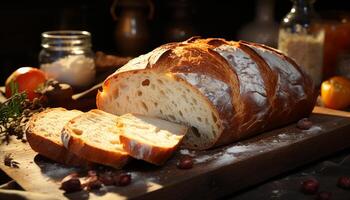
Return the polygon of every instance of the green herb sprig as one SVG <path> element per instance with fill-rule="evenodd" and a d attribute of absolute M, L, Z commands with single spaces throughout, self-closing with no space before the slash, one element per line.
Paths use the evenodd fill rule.
<path fill-rule="evenodd" d="M 24 137 L 24 131 L 26 124 L 31 116 L 36 112 L 40 112 L 43 108 L 39 99 L 34 99 L 33 101 L 29 101 L 25 92 L 18 92 L 18 86 L 15 82 L 11 82 L 10 87 L 12 96 L 4 102 L 0 104 L 0 144 L 5 143 L 3 142 L 9 143 L 11 135 L 13 135 L 20 139 L 24 142 L 26 141 Z"/>

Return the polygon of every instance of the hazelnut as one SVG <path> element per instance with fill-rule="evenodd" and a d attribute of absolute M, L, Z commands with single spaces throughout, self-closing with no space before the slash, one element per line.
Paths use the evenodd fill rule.
<path fill-rule="evenodd" d="M 313 179 L 308 179 L 310 180 L 306 180 L 302 182 L 301 187 L 301 191 L 305 194 L 314 194 L 318 191 L 319 187 L 319 182 L 317 180 Z"/>
<path fill-rule="evenodd" d="M 312 123 L 308 118 L 304 118 L 300 120 L 297 122 L 297 128 L 304 130 L 307 130 L 311 128 L 313 124 Z"/>
<path fill-rule="evenodd" d="M 101 180 L 100 182 L 98 179 L 94 179 L 94 180 L 89 182 L 87 186 L 87 190 L 97 190 L 101 188 L 102 186 Z"/>
<path fill-rule="evenodd" d="M 331 192 L 327 192 L 323 191 L 324 192 L 319 192 L 317 195 L 315 199 L 318 200 L 330 200 L 332 196 L 332 193 Z"/>
<path fill-rule="evenodd" d="M 94 170 L 89 170 L 88 172 L 88 176 L 97 176 L 97 172 Z"/>
<path fill-rule="evenodd" d="M 78 178 L 78 174 L 74 172 L 64 177 L 61 182 L 64 182 L 73 178 Z"/>
<path fill-rule="evenodd" d="M 70 193 L 74 192 L 79 191 L 82 189 L 81 183 L 79 179 L 77 174 L 75 173 L 74 173 L 67 176 L 61 181 L 61 185 L 60 189 L 65 191 L 66 193 Z"/>
<path fill-rule="evenodd" d="M 98 176 L 94 175 L 93 175 L 88 177 L 83 181 L 82 185 L 83 187 L 87 187 L 85 188 L 90 191 L 91 190 L 93 190 L 100 189 L 102 186 L 101 180 L 100 182 Z"/>
<path fill-rule="evenodd" d="M 99 179 L 103 184 L 107 186 L 112 185 L 116 182 L 114 181 L 113 177 L 113 174 L 110 172 L 104 172 L 106 173 L 100 174 Z"/>
<path fill-rule="evenodd" d="M 130 184 L 131 182 L 131 174 L 129 173 L 121 173 L 121 174 L 114 176 L 114 180 L 116 185 L 119 186 L 126 186 Z"/>
<path fill-rule="evenodd" d="M 177 167 L 180 169 L 191 169 L 193 166 L 193 161 L 192 157 L 188 156 L 183 156 L 177 163 Z"/>
<path fill-rule="evenodd" d="M 350 177 L 346 176 L 343 176 L 339 178 L 337 184 L 340 188 L 346 189 L 350 189 Z"/>

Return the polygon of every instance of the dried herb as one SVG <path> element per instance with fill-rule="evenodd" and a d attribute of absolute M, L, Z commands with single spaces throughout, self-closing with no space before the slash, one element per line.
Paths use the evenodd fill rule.
<path fill-rule="evenodd" d="M 19 168 L 19 163 L 13 159 L 11 154 L 7 154 L 6 156 L 5 154 L 4 160 L 4 164 L 7 166 L 14 168 Z"/>
<path fill-rule="evenodd" d="M 24 142 L 26 141 L 24 137 L 24 132 L 26 124 L 31 116 L 35 113 L 43 110 L 42 102 L 38 99 L 34 99 L 33 101 L 28 100 L 25 92 L 19 93 L 17 84 L 11 81 L 10 85 L 11 91 L 13 95 L 8 99 L 4 102 L 0 104 L 0 144 L 5 143 L 3 142 L 9 143 L 11 136 L 16 136 L 16 138 L 21 140 Z"/>

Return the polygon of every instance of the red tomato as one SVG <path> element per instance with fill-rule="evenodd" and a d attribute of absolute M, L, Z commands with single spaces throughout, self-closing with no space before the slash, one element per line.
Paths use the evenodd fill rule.
<path fill-rule="evenodd" d="M 10 84 L 12 81 L 18 84 L 18 92 L 22 92 L 25 91 L 29 100 L 33 100 L 35 97 L 39 97 L 40 95 L 34 92 L 40 86 L 44 84 L 47 79 L 47 78 L 46 74 L 42 71 L 38 69 L 30 67 L 21 67 L 15 71 L 10 75 L 6 81 L 5 85 L 6 87 L 6 97 L 8 98 L 12 96 L 11 91 Z"/>

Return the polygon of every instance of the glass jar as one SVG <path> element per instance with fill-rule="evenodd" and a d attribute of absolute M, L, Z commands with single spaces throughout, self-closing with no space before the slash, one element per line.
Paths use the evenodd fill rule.
<path fill-rule="evenodd" d="M 293 6 L 291 10 L 282 21 L 280 27 L 279 34 L 278 49 L 280 50 L 290 57 L 294 59 L 299 66 L 307 73 L 310 75 L 316 85 L 320 85 L 322 79 L 323 51 L 325 34 L 324 30 L 320 24 L 319 18 L 315 12 L 313 5 L 316 0 L 292 0 Z"/>
<path fill-rule="evenodd" d="M 95 72 L 94 55 L 91 46 L 91 36 L 89 32 L 85 31 L 50 31 L 42 33 L 42 49 L 39 55 L 40 68 L 47 73 L 49 77 L 57 80 L 60 82 L 69 84 L 75 88 L 83 88 L 89 86 L 95 82 Z"/>

